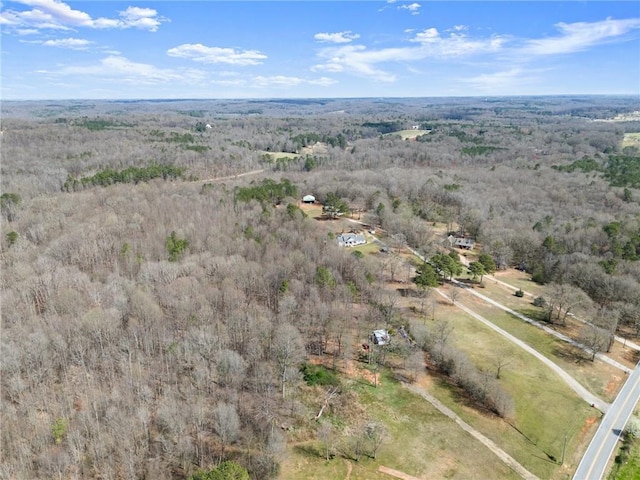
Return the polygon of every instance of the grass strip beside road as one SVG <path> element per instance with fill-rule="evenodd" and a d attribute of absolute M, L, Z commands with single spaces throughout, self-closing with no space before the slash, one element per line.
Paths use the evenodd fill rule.
<path fill-rule="evenodd" d="M 552 361 L 581 383 L 588 390 L 609 403 L 614 399 L 619 387 L 624 380 L 624 374 L 619 370 L 603 362 L 591 362 L 584 351 L 548 334 L 536 327 L 525 322 L 502 310 L 490 305 L 461 288 L 448 285 L 442 291 L 447 291 L 451 288 L 459 288 L 459 301 L 496 325 L 524 342 Z"/>
<path fill-rule="evenodd" d="M 453 327 L 451 340 L 457 348 L 465 352 L 478 368 L 492 375 L 496 374 L 496 362 L 501 359 L 507 363 L 502 367 L 500 383 L 514 400 L 516 413 L 514 419 L 508 422 L 482 411 L 470 404 L 458 388 L 447 383 L 444 379 L 434 382 L 429 391 L 468 423 L 488 437 L 531 472 L 542 478 L 550 478 L 559 466 L 547 455 L 554 456 L 559 463 L 564 442 L 564 435 L 568 434 L 567 451 L 575 451 L 582 440 L 580 429 L 592 417 L 600 417 L 599 413 L 590 407 L 550 369 L 530 354 L 506 339 L 496 332 L 457 308 L 441 306 L 437 319 L 449 321 Z M 427 320 L 427 326 L 433 325 L 433 321 Z"/>

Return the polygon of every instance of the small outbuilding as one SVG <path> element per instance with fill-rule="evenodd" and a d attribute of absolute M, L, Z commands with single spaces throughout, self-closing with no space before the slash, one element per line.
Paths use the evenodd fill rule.
<path fill-rule="evenodd" d="M 456 246 L 460 248 L 469 249 L 473 249 L 473 248 L 475 244 L 474 240 L 469 238 L 456 238 L 455 243 Z"/>
<path fill-rule="evenodd" d="M 305 195 L 302 200 L 303 202 L 304 203 L 311 204 L 315 203 L 316 199 L 315 196 L 311 195 Z"/>
<path fill-rule="evenodd" d="M 382 329 L 378 329 L 373 331 L 371 335 L 371 340 L 374 344 L 378 345 L 383 346 L 390 343 L 391 338 L 387 330 Z"/>
<path fill-rule="evenodd" d="M 471 238 L 467 237 L 457 237 L 453 238 L 453 245 L 456 247 L 463 249 L 469 249 L 467 250 L 473 249 L 475 245 L 475 241 Z M 450 241 L 452 240 L 451 236 L 450 238 L 449 236 Z"/>

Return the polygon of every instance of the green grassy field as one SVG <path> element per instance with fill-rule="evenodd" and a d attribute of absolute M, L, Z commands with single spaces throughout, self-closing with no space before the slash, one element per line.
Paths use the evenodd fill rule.
<path fill-rule="evenodd" d="M 543 295 L 544 289 L 545 287 L 532 281 L 529 274 L 512 269 L 504 272 L 498 272 L 495 274 L 495 278 L 516 288 L 519 288 L 526 292 L 536 296 Z M 491 282 L 490 278 L 485 280 L 487 284 Z"/>
<path fill-rule="evenodd" d="M 557 382 L 552 373 L 539 369 L 531 369 L 524 372 L 506 371 L 503 384 L 507 390 L 517 390 L 516 395 L 520 395 L 516 401 L 516 418 L 509 421 L 498 420 L 488 416 L 462 401 L 458 390 L 443 382 L 439 382 L 431 389 L 431 393 L 453 410 L 468 423 L 488 437 L 526 468 L 541 479 L 563 478 L 565 473 L 574 471 L 586 446 L 584 435 L 588 425 L 596 423 L 600 417 L 599 413 L 590 407 Z M 565 463 L 561 465 L 565 434 L 567 437 Z"/>
<path fill-rule="evenodd" d="M 631 146 L 640 147 L 640 132 L 633 132 L 631 133 L 625 133 L 624 136 L 622 144 L 623 148 L 629 146 Z"/>
<path fill-rule="evenodd" d="M 438 310 L 436 318 L 450 321 L 453 328 L 452 341 L 458 349 L 464 351 L 478 368 L 492 375 L 496 374 L 499 359 L 506 364 L 501 369 L 501 383 L 514 400 L 517 413 L 513 422 L 515 427 L 506 422 L 482 414 L 474 407 L 466 404 L 457 391 L 442 382 L 431 392 L 472 425 L 489 437 L 526 467 L 542 478 L 550 478 L 559 465 L 553 463 L 546 453 L 560 459 L 565 432 L 569 436 L 567 448 L 575 451 L 580 440 L 579 430 L 589 416 L 598 414 L 582 400 L 550 369 L 525 351 L 513 344 L 497 333 L 453 306 L 442 305 Z M 433 323 L 428 319 L 427 326 Z"/>
<path fill-rule="evenodd" d="M 418 136 L 424 135 L 429 133 L 431 131 L 427 130 L 418 130 L 411 129 L 407 130 L 404 130 L 393 132 L 384 135 L 398 135 L 404 140 L 416 138 Z"/>
<path fill-rule="evenodd" d="M 263 155 L 267 155 L 272 159 L 270 160 L 275 160 L 279 158 L 283 158 L 292 159 L 302 156 L 300 154 L 288 152 L 274 152 L 260 151 L 258 152 Z"/>
<path fill-rule="evenodd" d="M 638 480 L 640 477 L 640 438 L 635 438 L 628 446 L 628 453 L 621 455 L 621 448 L 622 444 L 619 445 L 616 458 L 607 477 L 608 480 Z"/>
<path fill-rule="evenodd" d="M 598 361 L 592 362 L 588 359 L 588 355 L 580 350 L 509 314 L 490 305 L 467 292 L 461 291 L 458 301 L 475 311 L 506 331 L 510 333 L 534 348 L 566 371 L 580 382 L 586 388 L 606 401 L 613 401 L 617 392 L 617 385 L 612 385 L 611 381 L 622 381 L 624 373 L 607 364 Z M 464 313 L 459 311 L 449 315 L 456 317 Z"/>
<path fill-rule="evenodd" d="M 382 445 L 375 460 L 364 455 L 358 462 L 338 454 L 328 462 L 321 453 L 319 442 L 310 441 L 295 445 L 289 450 L 287 459 L 283 463 L 279 478 L 285 480 L 310 479 L 329 480 L 346 478 L 351 464 L 350 480 L 390 480 L 389 476 L 377 470 L 382 465 L 419 478 L 476 479 L 515 479 L 519 477 L 507 467 L 489 450 L 419 396 L 409 391 L 385 372 L 382 376 L 378 389 L 363 383 L 351 385 L 359 400 L 371 418 L 384 423 L 388 431 L 388 438 Z"/>

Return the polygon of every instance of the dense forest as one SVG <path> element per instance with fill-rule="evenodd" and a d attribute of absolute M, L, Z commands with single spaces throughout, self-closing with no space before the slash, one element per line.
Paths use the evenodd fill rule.
<path fill-rule="evenodd" d="M 336 217 L 348 216 L 389 235 L 383 240 L 394 249 L 409 247 L 431 261 L 418 267 L 417 290 L 432 288 L 462 273 L 462 267 L 449 266 L 447 235 L 473 238 L 482 256 L 472 278 L 516 267 L 544 288 L 549 324 L 562 324 L 574 303 L 600 333 L 638 339 L 640 330 L 640 100 L 626 97 L 522 97 L 500 98 L 241 100 L 3 102 L 1 143 L 2 271 L 1 478 L 219 478 L 214 469 L 236 469 L 255 479 L 277 478 L 287 444 L 330 435 L 320 416 L 338 419 L 331 428 L 345 438 L 348 458 L 374 457 L 388 435 L 343 383 L 336 363 L 357 357 L 374 329 L 401 331 L 411 339 L 412 349 L 394 348 L 373 360 L 381 369 L 394 367 L 400 359 L 404 369 L 423 372 L 429 364 L 455 379 L 479 407 L 502 419 L 516 416 L 518 401 L 496 382 L 478 388 L 476 370 L 462 378 L 460 353 L 443 348 L 447 326 L 418 326 L 401 315 L 397 292 L 386 288 L 404 270 L 398 257 L 355 253 L 319 227 L 335 220 L 316 220 L 303 208 L 302 197 L 313 193 L 318 204 L 331 205 Z"/>

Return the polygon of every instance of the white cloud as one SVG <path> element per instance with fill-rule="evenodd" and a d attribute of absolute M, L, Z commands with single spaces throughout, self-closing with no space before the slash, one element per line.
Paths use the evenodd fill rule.
<path fill-rule="evenodd" d="M 233 80 L 211 80 L 209 83 L 213 85 L 216 85 L 228 87 L 237 87 L 246 85 L 247 83 L 245 79 L 237 79 Z"/>
<path fill-rule="evenodd" d="M 58 47 L 79 50 L 83 50 L 87 49 L 92 42 L 88 40 L 83 39 L 71 38 L 62 39 L 48 40 L 41 43 L 44 46 Z"/>
<path fill-rule="evenodd" d="M 160 25 L 161 21 L 158 17 L 158 14 L 156 10 L 149 8 L 132 7 L 130 6 L 124 11 L 119 12 L 122 19 L 121 21 L 126 28 L 133 27 L 156 32 Z"/>
<path fill-rule="evenodd" d="M 425 43 L 432 43 L 440 39 L 440 34 L 436 28 L 429 28 L 421 32 L 417 33 L 415 37 L 412 41 L 416 42 Z"/>
<path fill-rule="evenodd" d="M 113 28 L 121 29 L 136 28 L 156 32 L 161 23 L 169 20 L 158 16 L 157 11 L 149 8 L 131 7 L 119 12 L 120 18 L 100 18 L 94 19 L 86 12 L 73 9 L 67 4 L 59 0 L 17 0 L 15 1 L 33 8 L 29 10 L 7 10 L 0 13 L 0 24 L 21 29 L 27 28 L 42 29 L 67 30 L 79 28 L 92 28 L 96 29 Z"/>
<path fill-rule="evenodd" d="M 19 12 L 19 15 L 23 18 L 32 18 L 38 21 L 47 20 L 54 24 L 59 24 L 63 26 L 69 26 L 86 27 L 91 26 L 92 22 L 90 15 L 81 11 L 72 9 L 69 5 L 57 0 L 17 0 L 21 3 L 35 8 L 31 11 Z"/>
<path fill-rule="evenodd" d="M 421 8 L 421 4 L 417 3 L 413 3 L 411 4 L 406 4 L 398 6 L 398 9 L 404 9 L 410 11 L 412 15 L 418 15 L 419 13 L 419 9 Z"/>
<path fill-rule="evenodd" d="M 531 82 L 531 76 L 525 77 L 523 70 L 520 68 L 513 68 L 508 70 L 490 73 L 486 73 L 463 79 L 462 81 L 470 85 L 475 89 L 481 92 L 492 94 L 499 92 L 506 94 L 512 91 L 516 87 L 521 87 L 524 82 Z"/>
<path fill-rule="evenodd" d="M 406 49 L 399 48 L 376 50 L 367 50 L 366 47 L 359 45 L 351 45 L 341 47 L 325 49 L 318 54 L 322 58 L 326 58 L 326 62 L 312 67 L 312 71 L 323 71 L 335 73 L 345 72 L 374 78 L 379 81 L 388 82 L 395 81 L 396 76 L 375 67 L 378 63 L 383 63 L 405 59 L 409 59 L 417 49 Z"/>
<path fill-rule="evenodd" d="M 418 32 L 408 30 L 404 32 L 413 35 L 408 41 L 416 45 L 377 49 L 355 44 L 322 48 L 317 54 L 321 61 L 310 69 L 315 72 L 348 73 L 368 77 L 378 81 L 391 82 L 396 81 L 396 74 L 389 70 L 394 63 L 404 62 L 407 71 L 412 68 L 414 63 L 426 60 L 439 61 L 459 61 L 463 59 L 477 60 L 500 54 L 505 58 L 512 57 L 521 65 L 530 61 L 537 56 L 581 51 L 599 44 L 625 40 L 630 32 L 640 28 L 640 19 L 613 20 L 607 19 L 597 22 L 560 23 L 555 26 L 561 31 L 559 36 L 548 38 L 518 40 L 507 36 L 476 37 L 470 36 L 467 25 L 456 25 L 443 33 L 432 27 Z M 497 73 L 480 75 L 473 79 L 478 85 L 503 83 L 515 79 L 519 70 L 515 69 L 506 69 Z"/>
<path fill-rule="evenodd" d="M 22 36 L 39 34 L 39 30 L 35 29 L 17 29 L 16 32 L 16 34 Z"/>
<path fill-rule="evenodd" d="M 335 84 L 337 81 L 324 76 L 317 79 L 306 79 L 298 77 L 275 75 L 277 76 L 254 76 L 252 82 L 253 86 L 262 87 L 282 87 L 289 88 L 307 84 L 307 85 L 328 86 Z"/>
<path fill-rule="evenodd" d="M 584 50 L 597 45 L 628 39 L 630 33 L 640 28 L 640 19 L 636 19 L 616 20 L 608 19 L 597 22 L 560 23 L 556 25 L 561 34 L 555 37 L 538 39 L 517 39 L 510 37 L 495 35 L 488 37 L 475 37 L 469 34 L 467 25 L 456 25 L 443 33 L 432 27 L 417 32 L 406 30 L 411 36 L 409 42 L 414 45 L 377 49 L 355 44 L 326 47 L 316 52 L 321 61 L 310 69 L 316 72 L 345 73 L 368 77 L 378 81 L 391 82 L 396 80 L 396 74 L 391 69 L 393 64 L 403 63 L 407 72 L 418 62 L 429 60 L 434 61 L 489 60 L 501 54 L 502 60 L 510 58 L 520 65 L 531 61 L 538 56 L 574 52 Z M 525 80 L 518 76 L 521 70 L 504 68 L 501 72 L 476 76 L 472 80 L 477 85 L 496 85 Z"/>
<path fill-rule="evenodd" d="M 633 30 L 640 28 L 640 18 L 617 20 L 607 18 L 606 20 L 595 22 L 558 23 L 554 26 L 560 31 L 560 36 L 538 39 L 533 39 L 526 41 L 521 51 L 526 54 L 535 55 L 547 55 L 571 53 L 584 50 L 593 46 L 623 39 L 625 35 Z"/>
<path fill-rule="evenodd" d="M 220 63 L 244 66 L 261 64 L 268 56 L 256 50 L 246 50 L 242 51 L 231 48 L 214 47 L 210 47 L 200 44 L 183 44 L 168 50 L 167 54 L 172 57 L 185 58 L 191 59 L 197 62 L 214 64 Z"/>
<path fill-rule="evenodd" d="M 349 43 L 361 36 L 357 34 L 354 34 L 350 31 L 342 31 L 344 32 L 328 33 L 318 33 L 314 35 L 314 39 L 320 42 L 329 43 L 337 43 L 335 44 Z"/>
<path fill-rule="evenodd" d="M 334 79 L 327 77 L 322 77 L 313 80 L 309 80 L 308 83 L 312 85 L 325 86 L 330 86 L 338 83 L 338 81 Z"/>
<path fill-rule="evenodd" d="M 336 47 L 327 47 L 320 50 L 317 56 L 324 61 L 313 66 L 311 71 L 322 71 L 334 73 L 350 73 L 362 76 L 371 77 L 376 80 L 386 82 L 392 82 L 396 80 L 396 74 L 381 69 L 379 65 L 403 62 L 414 62 L 429 59 L 444 60 L 476 54 L 496 53 L 502 49 L 504 40 L 498 37 L 474 40 L 467 38 L 464 34 L 452 33 L 444 37 L 434 28 L 429 28 L 423 31 L 416 33 L 410 41 L 416 45 L 378 49 L 370 49 L 362 45 L 347 45 Z"/>
<path fill-rule="evenodd" d="M 505 39 L 498 36 L 480 39 L 472 39 L 463 33 L 450 33 L 446 36 L 442 36 L 436 28 L 429 28 L 421 32 L 419 32 L 409 41 L 420 43 L 425 49 L 426 56 L 441 57 L 455 57 L 464 55 L 488 53 L 494 53 L 500 50 L 504 45 Z"/>
<path fill-rule="evenodd" d="M 257 86 L 263 87 L 268 86 L 292 87 L 299 85 L 304 82 L 300 77 L 280 76 L 271 76 L 267 77 L 261 76 L 257 76 L 253 78 L 253 83 Z"/>
<path fill-rule="evenodd" d="M 80 66 L 68 66 L 55 70 L 41 70 L 37 73 L 61 76 L 75 76 L 80 77 L 84 76 L 97 77 L 114 80 L 130 84 L 155 84 L 176 81 L 200 81 L 207 77 L 202 71 L 188 69 L 179 71 L 171 69 L 162 69 L 149 64 L 133 62 L 123 56 L 110 55 L 96 64 Z"/>

